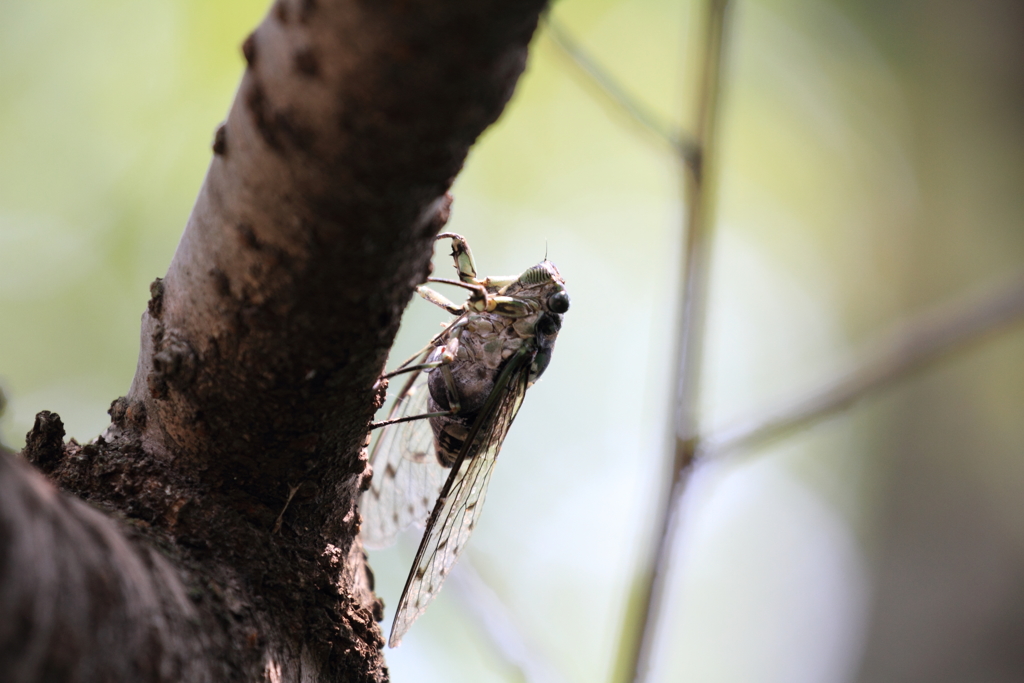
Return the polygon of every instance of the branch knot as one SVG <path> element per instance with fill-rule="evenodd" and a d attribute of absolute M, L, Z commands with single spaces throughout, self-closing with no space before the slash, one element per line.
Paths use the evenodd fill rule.
<path fill-rule="evenodd" d="M 169 330 L 155 339 L 156 352 L 152 358 L 152 370 L 146 379 L 153 398 L 167 399 L 169 386 L 180 390 L 190 385 L 194 378 L 198 363 L 197 355 L 182 333 L 176 330 Z"/>
<path fill-rule="evenodd" d="M 52 472 L 63 458 L 65 429 L 61 419 L 58 414 L 44 410 L 37 414 L 33 427 L 26 436 L 26 445 L 23 452 L 24 457 L 42 471 L 47 473 Z"/>

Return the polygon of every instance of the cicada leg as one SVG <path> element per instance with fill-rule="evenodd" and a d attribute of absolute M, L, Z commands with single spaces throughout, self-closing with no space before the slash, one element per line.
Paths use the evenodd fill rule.
<path fill-rule="evenodd" d="M 390 420 L 386 420 L 379 422 L 371 423 L 369 427 L 369 431 L 390 425 L 418 420 L 427 419 L 434 417 L 447 416 L 451 414 L 450 411 L 438 411 L 440 412 L 426 413 L 418 415 L 404 417 Z"/>
<path fill-rule="evenodd" d="M 455 380 L 449 365 L 454 361 L 458 346 L 458 339 L 453 339 L 445 346 L 437 347 L 430 357 L 436 359 L 413 365 L 403 367 L 390 373 L 382 375 L 381 379 L 387 379 L 404 373 L 438 369 L 442 374 L 449 406 L 448 410 L 416 415 L 373 423 L 369 426 L 371 430 L 398 423 L 435 417 L 457 415 L 461 407 Z"/>
<path fill-rule="evenodd" d="M 446 297 L 438 292 L 425 286 L 420 285 L 416 287 L 416 292 L 426 300 L 442 308 L 453 315 L 460 315 L 465 312 L 467 308 L 465 304 L 457 305 Z M 430 281 L 438 281 L 431 278 Z"/>
<path fill-rule="evenodd" d="M 452 254 L 460 281 L 473 284 L 480 284 L 476 277 L 477 273 L 475 263 L 471 251 L 467 242 L 464 237 L 456 233 L 445 232 L 437 235 L 437 240 L 446 239 L 451 239 L 452 243 Z"/>
<path fill-rule="evenodd" d="M 442 374 L 445 385 L 446 393 L 448 399 L 449 409 L 448 414 L 452 415 L 456 415 L 460 412 L 461 406 L 455 380 L 449 363 L 440 365 L 439 370 Z"/>
<path fill-rule="evenodd" d="M 389 379 L 396 376 L 407 373 L 425 370 L 431 370 L 438 367 L 443 364 L 443 361 L 435 361 L 431 362 L 426 362 L 414 365 L 403 367 L 381 376 L 380 379 Z"/>
<path fill-rule="evenodd" d="M 459 280 L 443 278 L 428 278 L 429 282 L 443 283 L 462 287 L 471 291 L 470 299 L 460 310 L 492 311 L 494 307 L 494 292 L 503 288 L 516 281 L 518 276 L 494 276 L 478 279 L 475 263 L 467 241 L 464 237 L 456 233 L 440 233 L 436 239 L 450 239 L 452 243 L 452 255 Z M 456 309 L 446 307 L 450 302 L 439 294 L 436 295 L 442 303 L 430 298 L 425 292 L 420 293 L 426 298 L 452 312 Z"/>

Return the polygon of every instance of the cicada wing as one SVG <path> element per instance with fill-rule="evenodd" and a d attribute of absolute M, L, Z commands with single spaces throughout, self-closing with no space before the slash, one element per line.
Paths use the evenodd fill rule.
<path fill-rule="evenodd" d="M 502 444 L 521 405 L 528 385 L 528 374 L 532 354 L 523 350 L 511 358 L 499 377 L 479 416 L 470 431 L 433 510 L 400 601 L 390 635 L 390 647 L 396 647 L 413 622 L 423 613 L 457 560 L 478 520 L 494 465 Z"/>
<path fill-rule="evenodd" d="M 448 475 L 448 469 L 439 464 L 435 454 L 432 431 L 428 419 L 424 419 L 389 425 L 382 428 L 369 456 L 373 471 L 370 488 L 360 497 L 360 509 L 363 519 L 360 533 L 365 547 L 372 549 L 383 548 L 393 543 L 398 533 L 413 523 L 424 524 Z M 426 413 L 428 400 L 427 372 L 419 371 L 408 380 L 388 415 L 388 420 Z"/>

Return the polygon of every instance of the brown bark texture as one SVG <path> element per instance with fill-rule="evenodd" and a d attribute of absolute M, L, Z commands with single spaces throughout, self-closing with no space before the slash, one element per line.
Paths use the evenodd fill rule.
<path fill-rule="evenodd" d="M 112 402 L 110 428 L 91 444 L 64 443 L 59 416 L 40 413 L 23 454 L 41 473 L 9 453 L 0 453 L 0 678 L 6 681 L 386 681 L 379 626 L 382 611 L 358 538 L 358 495 L 370 477 L 365 448 L 368 424 L 384 395 L 378 377 L 412 289 L 428 276 L 434 236 L 447 219 L 450 186 L 475 138 L 501 113 L 521 73 L 544 0 L 279 0 L 242 47 L 248 66 L 227 119 L 215 134 L 213 159 L 169 271 L 154 282 L 142 325 L 138 369 L 128 394 Z"/>

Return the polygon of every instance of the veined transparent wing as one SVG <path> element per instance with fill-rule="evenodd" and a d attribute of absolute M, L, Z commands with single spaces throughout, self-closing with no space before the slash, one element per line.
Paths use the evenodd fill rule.
<path fill-rule="evenodd" d="M 449 473 L 448 469 L 439 465 L 434 451 L 433 436 L 428 420 L 422 419 L 382 427 L 369 457 L 374 472 L 370 487 L 360 498 L 360 509 L 363 519 L 360 533 L 365 547 L 372 549 L 382 548 L 392 544 L 399 532 L 414 523 L 424 524 Z M 427 372 L 417 371 L 407 381 L 388 415 L 388 420 L 426 413 L 428 399 Z"/>
<path fill-rule="evenodd" d="M 502 444 L 521 405 L 528 385 L 529 368 L 536 351 L 527 351 L 524 347 L 509 359 L 472 428 L 433 509 L 398 607 L 390 636 L 389 647 L 396 647 L 413 622 L 421 615 L 438 592 L 446 576 L 450 572 L 477 522 L 495 462 Z"/>

